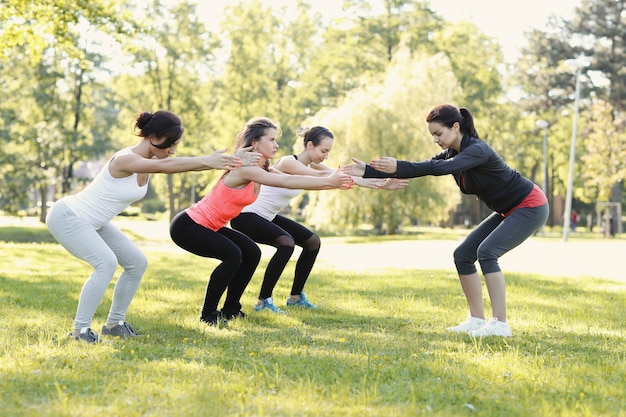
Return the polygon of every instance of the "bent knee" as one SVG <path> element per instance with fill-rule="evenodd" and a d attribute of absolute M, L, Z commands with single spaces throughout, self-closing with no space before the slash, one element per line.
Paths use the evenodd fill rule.
<path fill-rule="evenodd" d="M 306 240 L 303 245 L 303 250 L 307 251 L 308 252 L 314 252 L 319 250 L 321 246 L 321 241 L 318 235 L 314 234 Z"/>
<path fill-rule="evenodd" d="M 113 276 L 117 269 L 118 265 L 118 261 L 116 257 L 112 254 L 109 256 L 102 256 L 92 265 L 96 271 L 102 274 L 109 276 Z"/>
<path fill-rule="evenodd" d="M 138 271 L 142 271 L 142 273 L 145 272 L 148 266 L 148 260 L 146 256 L 142 253 L 140 256 L 136 256 L 133 260 L 134 269 Z"/>
<path fill-rule="evenodd" d="M 453 257 L 455 264 L 474 264 L 477 259 L 477 254 L 472 251 L 467 250 L 462 246 L 458 246 L 453 253 Z"/>
<path fill-rule="evenodd" d="M 285 234 L 278 237 L 275 242 L 277 248 L 278 247 L 289 247 L 294 248 L 295 246 L 295 242 L 292 236 L 287 234 Z"/>

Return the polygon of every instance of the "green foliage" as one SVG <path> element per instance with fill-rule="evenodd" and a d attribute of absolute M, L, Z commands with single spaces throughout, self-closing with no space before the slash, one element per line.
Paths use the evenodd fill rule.
<path fill-rule="evenodd" d="M 466 415 L 526 417 L 541 415 L 625 416 L 624 309 L 614 307 L 626 304 L 626 286 L 620 282 L 512 274 L 507 275 L 510 314 L 515 334 L 511 339 L 474 339 L 468 336 L 447 334 L 444 328 L 465 317 L 464 300 L 455 275 L 449 271 L 387 269 L 376 273 L 348 272 L 316 268 L 308 285 L 310 298 L 320 307 L 317 311 L 291 310 L 285 317 L 252 312 L 247 319 L 232 321 L 227 328 L 208 328 L 197 320 L 208 277 L 216 262 L 184 253 L 156 250 L 147 251 L 150 265 L 127 317 L 145 337 L 129 340 L 113 339 L 103 345 L 91 346 L 67 340 L 80 289 L 91 269 L 74 259 L 56 244 L 8 244 L 0 249 L 4 262 L 0 265 L 1 327 L 0 384 L 3 393 L 0 405 L 5 416 L 76 416 L 96 413 L 124 417 L 143 415 L 176 416 L 236 415 L 323 416 L 435 416 Z M 265 259 L 243 298 L 244 306 L 253 305 Z M 96 312 L 94 327 L 103 325 L 112 293 L 111 287 Z M 290 289 L 290 279 L 281 280 L 275 292 L 277 300 L 284 300 Z"/>
<path fill-rule="evenodd" d="M 166 109 L 177 113 L 183 121 L 185 133 L 179 152 L 181 156 L 208 154 L 217 149 L 226 148 L 225 140 L 213 140 L 214 121 L 208 116 L 216 102 L 212 94 L 202 94 L 212 88 L 212 77 L 216 72 L 211 70 L 215 64 L 215 53 L 220 43 L 216 34 L 209 32 L 196 13 L 196 5 L 185 0 L 169 7 L 157 1 L 146 4 L 145 15 L 151 17 L 144 22 L 144 30 L 141 36 L 126 43 L 127 50 L 131 53 L 137 67 L 142 68 L 140 75 L 122 76 L 118 79 L 119 90 L 126 96 L 124 117 L 132 121 L 138 112 Z M 189 196 L 195 193 L 195 183 L 190 182 L 194 174 L 153 175 L 151 181 L 153 187 L 166 203 L 171 217 L 191 203 Z"/>
<path fill-rule="evenodd" d="M 610 0 L 583 0 L 580 7 L 576 8 L 576 15 L 566 26 L 566 32 L 569 36 L 568 42 L 574 49 L 576 53 L 592 57 L 593 61 L 590 69 L 599 72 L 610 82 L 602 86 L 597 84 L 592 86 L 596 94 L 607 101 L 617 110 L 621 112 L 626 111 L 626 72 L 621 64 L 626 58 L 626 40 L 623 35 L 626 31 L 626 21 L 624 17 L 624 10 L 626 6 L 623 0 L 618 1 Z"/>
<path fill-rule="evenodd" d="M 217 135 L 230 138 L 229 147 L 233 144 L 236 135 L 247 120 L 256 116 L 267 116 L 279 124 L 284 138 L 293 138 L 298 127 L 309 112 L 309 98 L 314 101 L 320 97 L 301 77 L 309 63 L 318 59 L 315 55 L 313 42 L 320 24 L 319 17 L 310 13 L 310 6 L 302 0 L 277 8 L 258 1 L 242 1 L 227 7 L 221 27 L 228 46 L 224 70 L 219 80 L 215 98 L 217 110 L 213 116 L 218 122 Z M 293 146 L 283 139 L 280 143 L 283 147 L 279 153 Z"/>
<path fill-rule="evenodd" d="M 461 88 L 460 106 L 468 108 L 472 111 L 477 112 L 496 103 L 502 94 L 501 76 L 497 68 L 503 59 L 500 47 L 494 40 L 481 33 L 477 25 L 466 22 L 461 22 L 454 25 L 448 25 L 433 36 L 433 43 L 438 51 L 448 56 L 454 74 L 458 81 Z"/>
<path fill-rule="evenodd" d="M 343 165 L 353 157 L 367 162 L 379 156 L 392 156 L 399 159 L 416 161 L 429 158 L 439 151 L 433 146 L 425 121 L 426 115 L 434 103 L 455 101 L 459 91 L 451 71 L 445 71 L 447 59 L 442 55 L 431 58 L 413 58 L 407 53 L 398 53 L 383 80 L 374 80 L 365 88 L 353 91 L 340 108 L 323 110 L 310 125 L 318 124 L 330 127 L 336 138 L 331 157 Z M 410 186 L 403 190 L 389 191 L 356 188 L 348 192 L 340 191 L 310 193 L 311 201 L 305 212 L 308 221 L 320 228 L 335 231 L 344 231 L 347 226 L 358 228 L 364 223 L 372 223 L 379 232 L 396 233 L 400 227 L 418 221 L 422 224 L 437 223 L 448 220 L 448 212 L 459 202 L 459 193 L 453 181 L 448 178 L 425 177 L 412 180 Z"/>
<path fill-rule="evenodd" d="M 623 35 L 626 23 L 623 18 L 624 2 L 608 0 L 583 0 L 575 10 L 575 16 L 570 20 L 553 17 L 546 32 L 535 30 L 528 33 L 528 46 L 522 50 L 522 56 L 516 65 L 515 78 L 525 93 L 520 104 L 530 114 L 538 114 L 550 123 L 551 144 L 569 143 L 572 130 L 571 123 L 575 84 L 574 70 L 564 65 L 566 60 L 586 56 L 590 61 L 590 67 L 582 69 L 581 78 L 579 138 L 579 144 L 589 138 L 590 143 L 577 147 L 576 171 L 574 181 L 574 197 L 584 202 L 608 198 L 606 188 L 621 189 L 625 188 L 620 174 L 614 175 L 622 170 L 623 159 L 611 160 L 607 165 L 599 164 L 594 160 L 603 156 L 607 162 L 611 155 L 618 155 L 622 140 L 619 136 L 615 138 L 614 147 L 609 151 L 609 144 L 601 145 L 603 135 L 613 141 L 613 137 L 602 132 L 621 130 L 622 113 L 626 110 L 626 74 L 621 63 L 626 59 L 626 50 Z M 565 184 L 568 179 L 568 160 L 562 166 L 557 159 L 562 153 L 557 150 L 553 167 L 554 193 L 564 193 Z M 614 115 L 607 117 L 598 117 L 597 100 L 607 103 Z M 563 115 L 570 119 L 569 133 L 563 129 Z M 609 185 L 600 178 L 609 178 L 615 182 Z M 581 151 L 593 151 L 582 159 Z M 601 156 L 599 149 L 610 152 Z M 615 195 L 611 200 L 620 200 Z"/>
<path fill-rule="evenodd" d="M 117 0 L 39 0 L 34 2 L 29 0 L 4 0 L 0 9 L 0 22 L 2 22 L 2 31 L 0 31 L 0 60 L 4 60 L 12 56 L 16 49 L 21 50 L 23 54 L 29 56 L 31 61 L 36 64 L 42 59 L 50 45 L 66 51 L 69 57 L 80 59 L 84 53 L 75 42 L 75 35 L 89 25 L 111 34 L 132 34 L 135 29 L 130 12 L 122 6 L 122 2 Z"/>
<path fill-rule="evenodd" d="M 371 1 L 351 0 L 342 2 L 343 15 L 327 24 L 322 33 L 322 42 L 311 51 L 312 58 L 302 78 L 302 82 L 310 93 L 315 93 L 315 98 L 306 100 L 305 107 L 314 115 L 321 107 L 337 107 L 348 92 L 367 83 L 367 79 L 384 73 L 399 51 L 404 48 L 416 54 L 434 51 L 430 39 L 432 33 L 438 31 L 443 22 L 422 2 L 411 0 L 389 0 Z"/>
<path fill-rule="evenodd" d="M 584 116 L 583 128 L 581 134 L 583 141 L 581 160 L 583 166 L 580 177 L 584 180 L 584 187 L 579 188 L 577 197 L 586 202 L 605 201 L 610 201 L 611 191 L 615 184 L 623 181 L 626 176 L 626 135 L 623 130 L 626 125 L 626 116 L 622 115 L 619 119 L 615 119 L 613 107 L 608 103 L 600 101 L 594 104 Z"/>

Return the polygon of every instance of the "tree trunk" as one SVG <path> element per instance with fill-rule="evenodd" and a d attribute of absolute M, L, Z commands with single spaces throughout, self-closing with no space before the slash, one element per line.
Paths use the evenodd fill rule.
<path fill-rule="evenodd" d="M 45 221 L 47 213 L 47 199 L 48 201 L 47 194 L 47 187 L 44 185 L 39 185 L 41 205 L 40 215 L 39 219 L 41 223 L 45 223 Z"/>
<path fill-rule="evenodd" d="M 177 208 L 175 206 L 175 199 L 173 187 L 173 179 L 172 174 L 167 174 L 168 197 L 169 204 L 170 220 L 171 221 L 177 212 Z"/>

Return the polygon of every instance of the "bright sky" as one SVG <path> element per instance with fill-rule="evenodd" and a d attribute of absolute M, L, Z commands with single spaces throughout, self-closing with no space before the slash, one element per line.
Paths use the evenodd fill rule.
<path fill-rule="evenodd" d="M 453 22 L 460 20 L 467 20 L 477 24 L 484 33 L 497 39 L 502 46 L 506 61 L 511 62 L 516 60 L 519 48 L 526 44 L 524 33 L 531 28 L 546 30 L 546 26 L 549 16 L 554 15 L 569 19 L 573 16 L 574 8 L 580 5 L 581 0 L 526 0 L 522 1 L 500 0 L 430 0 L 431 8 L 447 20 Z M 215 27 L 219 21 L 221 11 L 226 4 L 233 3 L 233 0 L 195 0 L 199 3 L 198 10 L 200 15 L 204 17 L 211 27 Z M 341 0 L 311 0 L 310 3 L 314 9 L 330 19 L 341 11 Z M 264 0 L 265 4 L 286 4 L 290 0 Z"/>
<path fill-rule="evenodd" d="M 498 39 L 503 49 L 507 61 L 511 62 L 516 60 L 519 49 L 527 44 L 524 34 L 532 28 L 545 31 L 550 16 L 556 16 L 571 19 L 574 14 L 574 9 L 581 5 L 581 0 L 533 0 L 517 1 L 495 0 L 431 0 L 431 8 L 449 21 L 468 20 L 476 24 L 486 34 Z"/>

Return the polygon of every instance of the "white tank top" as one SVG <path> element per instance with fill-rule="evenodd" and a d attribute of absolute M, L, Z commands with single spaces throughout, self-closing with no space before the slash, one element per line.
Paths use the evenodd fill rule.
<path fill-rule="evenodd" d="M 255 202 L 245 207 L 242 211 L 242 213 L 249 212 L 254 213 L 270 221 L 272 221 L 279 212 L 289 205 L 290 201 L 299 195 L 302 190 L 298 189 L 289 189 L 285 188 L 261 185 L 259 194 Z"/>
<path fill-rule="evenodd" d="M 110 161 L 117 156 L 132 152 L 130 147 L 119 151 L 111 158 L 88 186 L 76 194 L 64 197 L 63 200 L 76 215 L 84 219 L 96 229 L 98 229 L 118 215 L 132 203 L 141 199 L 146 195 L 149 179 L 144 186 L 139 187 L 136 173 L 124 178 L 113 178 L 109 171 Z"/>

